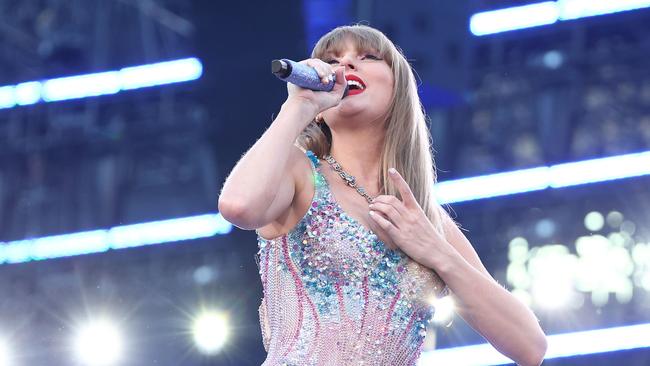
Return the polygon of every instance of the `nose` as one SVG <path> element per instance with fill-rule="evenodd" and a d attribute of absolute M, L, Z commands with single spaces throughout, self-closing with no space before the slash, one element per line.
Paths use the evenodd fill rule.
<path fill-rule="evenodd" d="M 355 70 L 356 68 L 356 60 L 351 53 L 346 53 L 340 60 L 340 65 L 345 67 L 347 71 L 347 69 Z"/>

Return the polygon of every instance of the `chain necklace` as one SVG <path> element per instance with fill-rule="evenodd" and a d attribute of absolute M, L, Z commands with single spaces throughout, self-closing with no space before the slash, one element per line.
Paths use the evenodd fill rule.
<path fill-rule="evenodd" d="M 363 187 L 357 185 L 355 177 L 345 172 L 341 166 L 332 156 L 328 154 L 323 157 L 328 163 L 338 174 L 344 181 L 347 185 L 353 188 L 363 197 L 369 202 L 367 203 L 372 203 L 373 199 L 366 191 Z"/>

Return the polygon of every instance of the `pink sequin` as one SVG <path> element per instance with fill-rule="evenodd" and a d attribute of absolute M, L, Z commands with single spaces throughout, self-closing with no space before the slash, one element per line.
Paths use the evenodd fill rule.
<path fill-rule="evenodd" d="M 261 275 L 264 297 L 260 311 L 265 346 L 269 352 L 263 365 L 414 365 L 420 353 L 425 334 L 425 326 L 433 314 L 428 300 L 441 292 L 442 283 L 435 273 L 414 262 L 400 251 L 390 250 L 371 232 L 346 214 L 334 200 L 318 160 L 308 152 L 312 164 L 315 186 L 315 194 L 309 210 L 295 228 L 285 235 L 270 241 L 258 236 Z"/>

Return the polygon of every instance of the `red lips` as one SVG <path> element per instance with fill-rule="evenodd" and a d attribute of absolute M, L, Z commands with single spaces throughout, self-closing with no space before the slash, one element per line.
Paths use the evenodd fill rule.
<path fill-rule="evenodd" d="M 356 81 L 362 85 L 364 89 L 354 89 L 350 88 L 348 92 L 348 95 L 354 95 L 359 94 L 365 91 L 366 86 L 362 79 L 359 77 L 353 74 L 346 74 L 345 76 L 346 82 L 352 80 Z"/>

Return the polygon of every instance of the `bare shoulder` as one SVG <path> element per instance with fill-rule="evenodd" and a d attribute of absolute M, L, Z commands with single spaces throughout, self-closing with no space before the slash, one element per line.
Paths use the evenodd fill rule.
<path fill-rule="evenodd" d="M 299 195 L 304 193 L 305 187 L 308 191 L 310 187 L 313 192 L 312 175 L 312 169 L 310 160 L 305 151 L 301 147 L 294 145 L 292 151 L 289 163 L 295 184 L 294 203 Z"/>
<path fill-rule="evenodd" d="M 275 220 L 257 230 L 258 234 L 265 238 L 269 239 L 276 238 L 289 232 L 300 221 L 307 211 L 311 202 L 314 192 L 311 163 L 304 150 L 295 145 L 289 158 L 287 171 L 291 174 L 294 184 L 293 199 L 287 209 Z"/>

